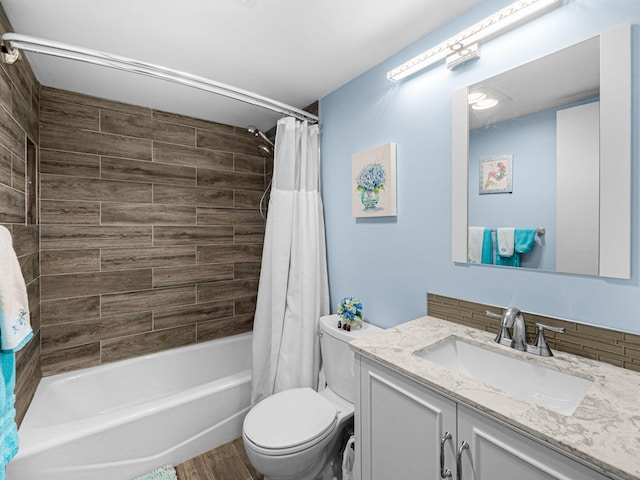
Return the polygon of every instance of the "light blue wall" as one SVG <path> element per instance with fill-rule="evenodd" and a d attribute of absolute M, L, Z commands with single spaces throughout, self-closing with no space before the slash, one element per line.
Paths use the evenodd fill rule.
<path fill-rule="evenodd" d="M 639 102 L 640 82 L 638 72 L 640 10 L 638 0 L 568 0 L 562 7 L 482 45 L 482 59 L 450 72 L 442 64 L 395 85 L 386 79 L 386 72 L 401 63 L 509 4 L 511 0 L 486 0 L 473 9 L 332 93 L 321 99 L 322 173 L 332 310 L 343 295 L 357 295 L 363 301 L 366 319 L 383 327 L 395 325 L 425 314 L 427 292 L 500 306 L 515 305 L 527 311 L 640 334 L 639 236 L 638 232 L 639 196 Z M 632 23 L 633 58 L 632 231 L 632 279 L 617 280 L 496 267 L 459 265 L 451 262 L 451 119 L 450 96 L 452 91 L 595 35 L 624 22 Z M 398 217 L 356 220 L 351 216 L 350 177 L 352 153 L 387 143 L 397 142 Z"/>
<path fill-rule="evenodd" d="M 546 234 L 537 238 L 530 253 L 521 255 L 521 267 L 555 270 L 556 164 L 556 108 L 471 131 L 469 137 L 469 225 L 478 226 L 494 229 L 501 226 L 509 226 L 519 228 L 545 227 Z M 513 155 L 513 193 L 479 194 L 480 173 L 479 169 L 481 159 L 504 154 Z"/>

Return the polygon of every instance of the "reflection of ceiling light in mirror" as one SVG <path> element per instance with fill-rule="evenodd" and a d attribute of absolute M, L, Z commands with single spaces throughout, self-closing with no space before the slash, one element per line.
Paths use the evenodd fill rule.
<path fill-rule="evenodd" d="M 387 73 L 387 79 L 394 81 L 398 81 L 430 66 L 453 54 L 457 57 L 450 62 L 450 69 L 470 59 L 477 57 L 477 46 L 473 47 L 473 44 L 495 36 L 500 32 L 514 27 L 536 16 L 546 12 L 562 4 L 563 0 L 519 0 L 428 50 L 418 55 Z M 463 56 L 459 55 L 461 50 L 469 49 Z"/>
<path fill-rule="evenodd" d="M 478 102 L 485 99 L 487 95 L 481 92 L 473 92 L 468 94 L 468 102 L 470 105 Z"/>
<path fill-rule="evenodd" d="M 484 99 L 474 102 L 471 107 L 474 110 L 484 110 L 489 109 L 494 107 L 498 104 L 498 100 L 491 98 L 484 98 Z"/>

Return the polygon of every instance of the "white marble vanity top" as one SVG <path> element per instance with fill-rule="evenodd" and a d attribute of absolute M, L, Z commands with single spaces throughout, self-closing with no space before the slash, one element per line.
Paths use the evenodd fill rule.
<path fill-rule="evenodd" d="M 426 316 L 351 342 L 352 349 L 426 385 L 493 416 L 600 468 L 605 472 L 628 480 L 640 480 L 640 373 L 554 350 L 554 357 L 542 357 L 517 351 L 495 343 L 493 334 L 436 318 Z M 539 362 L 548 367 L 592 380 L 593 384 L 571 416 L 566 416 L 513 396 L 479 381 L 417 356 L 412 353 L 451 336 L 471 341 L 530 362 Z"/>

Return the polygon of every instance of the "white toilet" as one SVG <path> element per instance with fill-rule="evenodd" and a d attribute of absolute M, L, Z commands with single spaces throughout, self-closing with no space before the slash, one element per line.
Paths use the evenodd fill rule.
<path fill-rule="evenodd" d="M 255 468 L 265 476 L 265 480 L 313 480 L 320 472 L 342 436 L 343 429 L 354 415 L 355 383 L 354 356 L 347 343 L 355 339 L 379 331 L 378 327 L 365 323 L 362 328 L 348 332 L 337 328 L 339 317 L 334 315 L 320 317 L 321 353 L 328 387 L 318 393 L 309 388 L 296 388 L 277 393 L 256 404 L 245 417 L 243 428 L 243 441 L 248 457 Z"/>

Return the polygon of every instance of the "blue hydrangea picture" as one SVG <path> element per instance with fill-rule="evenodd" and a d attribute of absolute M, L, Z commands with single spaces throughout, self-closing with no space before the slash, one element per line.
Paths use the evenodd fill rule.
<path fill-rule="evenodd" d="M 396 143 L 390 143 L 361 152 L 352 155 L 352 213 L 354 217 L 364 217 L 393 216 L 397 215 L 396 208 Z"/>

